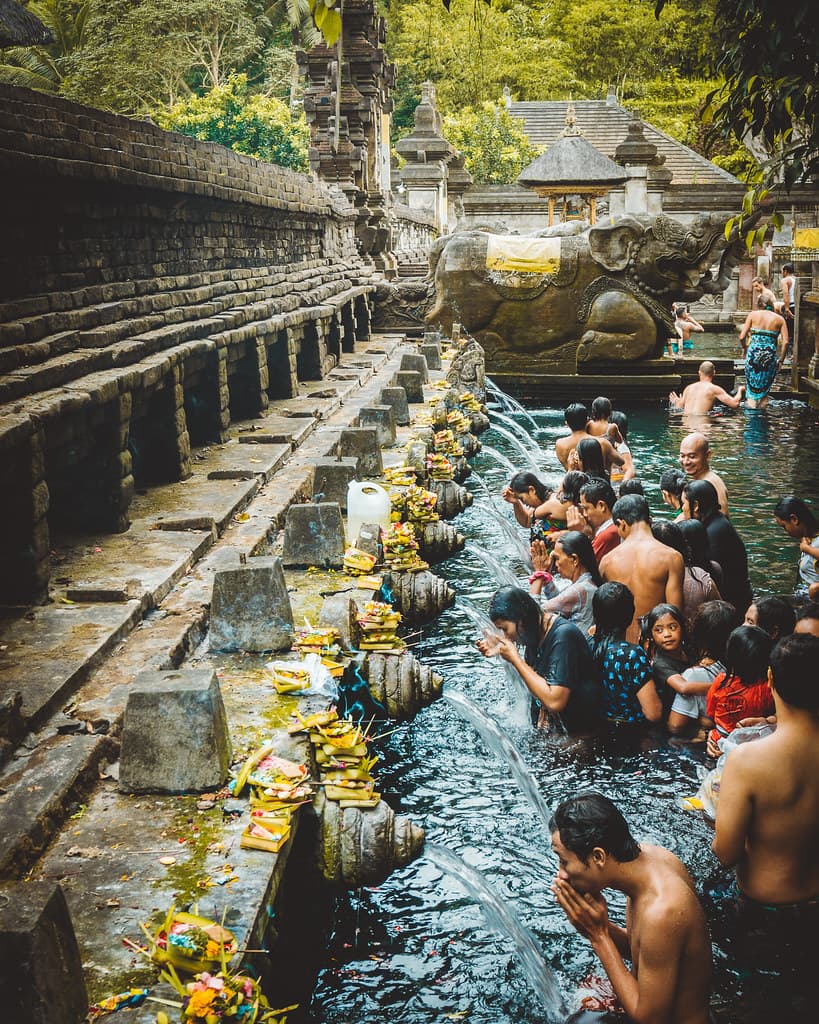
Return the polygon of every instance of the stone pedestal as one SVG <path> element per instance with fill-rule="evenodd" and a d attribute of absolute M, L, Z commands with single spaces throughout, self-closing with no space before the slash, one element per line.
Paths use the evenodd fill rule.
<path fill-rule="evenodd" d="M 325 597 L 319 613 L 319 625 L 323 627 L 332 627 L 338 630 L 342 643 L 347 647 L 357 648 L 360 637 L 360 628 L 357 621 L 358 607 L 353 597 L 348 592 Z"/>
<path fill-rule="evenodd" d="M 339 504 L 334 502 L 295 504 L 289 507 L 286 518 L 282 562 L 287 567 L 303 567 L 342 568 L 345 547 L 344 528 Z"/>
<path fill-rule="evenodd" d="M 410 424 L 410 416 L 406 392 L 404 388 L 400 387 L 384 387 L 380 393 L 379 400 L 381 404 L 392 406 L 396 425 L 399 426 L 406 426 Z"/>
<path fill-rule="evenodd" d="M 231 748 L 224 705 L 215 672 L 208 670 L 181 670 L 166 672 L 145 671 L 139 674 L 130 690 L 124 715 L 120 764 L 120 789 L 124 792 L 190 793 L 220 788 L 226 780 L 231 757 Z"/>
<path fill-rule="evenodd" d="M 425 356 L 419 353 L 403 353 L 399 369 L 403 371 L 410 370 L 418 371 L 421 375 L 422 381 L 425 384 L 429 382 L 429 367 Z"/>
<path fill-rule="evenodd" d="M 393 382 L 395 386 L 404 388 L 407 397 L 407 401 L 411 404 L 421 404 L 424 402 L 423 379 L 421 373 L 416 370 L 400 370 L 395 373 Z"/>
<path fill-rule="evenodd" d="M 254 651 L 283 650 L 289 648 L 293 633 L 293 620 L 289 597 L 280 558 L 252 558 L 247 564 L 216 572 L 214 578 L 210 627 L 210 646 L 212 650 L 237 650 Z"/>
<path fill-rule="evenodd" d="M 361 408 L 359 414 L 359 425 L 367 427 L 373 427 L 376 431 L 379 446 L 390 446 L 395 444 L 396 438 L 396 425 L 394 412 L 392 406 L 388 404 L 380 404 Z"/>
<path fill-rule="evenodd" d="M 362 478 L 369 479 L 380 477 L 383 471 L 383 466 L 377 432 L 374 427 L 350 427 L 341 431 L 339 442 L 339 451 L 342 457 L 354 457 L 359 459 L 359 473 Z"/>
<path fill-rule="evenodd" d="M 425 360 L 429 370 L 438 371 L 442 369 L 442 363 L 440 342 L 424 342 L 419 347 L 419 351 L 421 355 Z"/>
<path fill-rule="evenodd" d="M 85 1020 L 88 1006 L 81 959 L 68 908 L 62 889 L 54 882 L 10 883 L 0 889 L 0 975 L 3 979 L 2 1019 L 10 1024 L 80 1024 Z"/>
<path fill-rule="evenodd" d="M 321 496 L 319 500 L 338 503 L 344 513 L 347 509 L 347 490 L 349 483 L 359 478 L 359 458 L 348 457 L 339 459 L 325 459 L 317 460 L 314 473 L 313 490 L 315 495 Z"/>

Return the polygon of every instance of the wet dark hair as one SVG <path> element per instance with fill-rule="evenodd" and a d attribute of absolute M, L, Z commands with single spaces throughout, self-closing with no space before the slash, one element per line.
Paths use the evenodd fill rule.
<path fill-rule="evenodd" d="M 594 477 L 580 489 L 580 497 L 584 498 L 591 504 L 595 505 L 602 501 L 610 509 L 615 505 L 616 497 L 613 488 L 609 482 L 598 477 Z"/>
<path fill-rule="evenodd" d="M 816 678 L 816 666 L 819 659 L 819 637 L 803 634 L 794 634 L 780 640 L 774 647 L 769 657 L 774 689 L 786 704 L 800 709 L 814 711 L 819 710 L 819 689 Z"/>
<path fill-rule="evenodd" d="M 563 497 L 564 502 L 568 501 L 575 505 L 578 504 L 581 490 L 589 481 L 588 474 L 578 471 L 569 471 L 564 476 L 559 490 Z"/>
<path fill-rule="evenodd" d="M 573 403 L 566 408 L 564 414 L 566 424 L 570 427 L 572 431 L 583 430 L 588 422 L 588 411 L 586 407 L 580 403 Z"/>
<path fill-rule="evenodd" d="M 794 273 L 794 267 L 792 263 L 787 263 L 782 265 L 782 272 L 786 273 Z"/>
<path fill-rule="evenodd" d="M 600 848 L 621 863 L 634 860 L 640 855 L 640 847 L 631 834 L 626 820 L 612 801 L 597 792 L 585 792 L 563 801 L 556 809 L 550 820 L 549 827 L 552 833 L 559 833 L 561 843 L 585 863 L 595 848 Z"/>
<path fill-rule="evenodd" d="M 538 498 L 541 502 L 545 502 L 550 496 L 552 492 L 536 475 L 530 472 L 518 472 L 511 479 L 509 485 L 510 489 L 516 493 L 526 492 L 530 487 L 533 488 Z"/>
<path fill-rule="evenodd" d="M 627 481 L 623 481 L 620 485 L 618 493 L 618 497 L 623 497 L 633 493 L 641 496 L 645 495 L 644 487 L 641 481 L 636 477 Z"/>
<path fill-rule="evenodd" d="M 686 565 L 690 565 L 690 551 L 683 534 L 678 524 L 665 520 L 659 520 L 652 523 L 651 530 L 654 538 L 669 547 L 677 551 L 682 555 Z"/>
<path fill-rule="evenodd" d="M 577 453 L 584 471 L 588 476 L 608 480 L 603 459 L 603 449 L 597 438 L 589 437 L 580 440 L 577 445 Z"/>
<path fill-rule="evenodd" d="M 669 494 L 681 499 L 683 489 L 687 480 L 687 476 L 681 469 L 675 468 L 670 468 L 663 471 L 660 477 L 659 484 L 660 488 Z"/>
<path fill-rule="evenodd" d="M 730 633 L 726 646 L 725 654 L 726 676 L 720 688 L 726 684 L 731 678 L 739 680 L 746 688 L 766 679 L 770 654 L 773 647 L 773 641 L 768 633 L 756 626 L 741 625 Z"/>
<path fill-rule="evenodd" d="M 502 620 L 515 623 L 519 637 L 523 641 L 525 659 L 529 665 L 533 664 L 537 649 L 542 619 L 542 612 L 539 604 L 529 593 L 517 587 L 506 586 L 499 589 L 493 596 L 489 604 L 488 614 L 493 623 Z"/>
<path fill-rule="evenodd" d="M 793 633 L 797 618 L 791 604 L 784 598 L 777 596 L 766 596 L 758 599 L 753 602 L 757 610 L 757 625 L 775 641 Z"/>
<path fill-rule="evenodd" d="M 726 648 L 729 636 L 742 623 L 742 617 L 732 604 L 722 600 L 715 600 L 702 603 L 695 613 L 691 627 L 691 638 L 698 658 L 709 657 L 717 661 L 724 661 Z"/>
<path fill-rule="evenodd" d="M 666 615 L 671 615 L 680 626 L 681 634 L 681 648 L 686 642 L 687 638 L 686 634 L 687 630 L 686 622 L 682 612 L 677 606 L 669 603 L 661 603 L 656 606 L 639 620 L 640 630 L 640 645 L 645 647 L 649 656 L 653 656 L 655 649 L 653 638 L 653 629 L 659 619 Z"/>
<path fill-rule="evenodd" d="M 699 520 L 690 519 L 686 520 L 679 520 L 675 525 L 681 533 L 689 552 L 690 560 L 685 561 L 687 565 L 700 568 L 711 573 L 712 569 L 710 554 L 710 547 L 707 532 L 703 524 Z"/>
<path fill-rule="evenodd" d="M 819 620 L 819 602 L 809 602 L 799 608 L 796 614 L 796 622 L 808 619 L 814 619 Z"/>
<path fill-rule="evenodd" d="M 588 536 L 578 531 L 572 530 L 561 534 L 556 538 L 555 545 L 560 544 L 565 554 L 577 557 L 584 570 L 590 573 L 594 584 L 600 587 L 601 581 L 598 565 L 591 541 Z"/>
<path fill-rule="evenodd" d="M 591 406 L 591 416 L 592 420 L 610 420 L 612 413 L 612 403 L 606 396 L 601 396 L 594 399 Z"/>
<path fill-rule="evenodd" d="M 611 422 L 615 424 L 618 428 L 621 436 L 625 441 L 628 434 L 628 417 L 623 411 L 612 411 L 609 418 Z"/>
<path fill-rule="evenodd" d="M 616 523 L 621 520 L 631 526 L 638 522 L 650 523 L 651 519 L 648 503 L 643 495 L 631 494 L 618 499 L 612 509 L 612 517 Z"/>
<path fill-rule="evenodd" d="M 793 496 L 786 496 L 779 499 L 774 509 L 775 518 L 786 520 L 792 516 L 809 531 L 811 536 L 815 536 L 819 531 L 819 524 L 811 508 L 802 500 Z"/>
<path fill-rule="evenodd" d="M 623 583 L 612 581 L 603 584 L 593 593 L 592 606 L 595 629 L 592 645 L 593 654 L 596 660 L 601 663 L 611 642 L 624 639 L 626 630 L 634 617 L 634 598 L 630 589 Z"/>
<path fill-rule="evenodd" d="M 720 512 L 720 508 L 718 494 L 713 484 L 706 480 L 691 480 L 684 485 L 683 492 L 691 507 L 692 517 L 694 513 L 694 506 L 697 505 L 697 518 L 704 523 L 715 514 Z"/>

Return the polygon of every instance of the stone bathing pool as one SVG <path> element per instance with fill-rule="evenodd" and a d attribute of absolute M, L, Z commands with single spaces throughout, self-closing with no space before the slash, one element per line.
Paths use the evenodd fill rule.
<path fill-rule="evenodd" d="M 517 1024 L 562 1019 L 534 997 L 511 939 L 487 927 L 478 898 L 424 856 L 379 886 L 339 895 L 311 1002 L 298 1016 L 315 1024 L 360 1024 L 383 1021 L 411 1024 L 448 1020 Z M 508 766 L 446 702 L 438 701 L 386 739 L 379 774 L 381 791 L 392 806 L 425 827 L 428 842 L 446 847 L 480 872 L 532 932 L 558 982 L 567 1012 L 577 1008 L 588 975 L 603 973 L 587 944 L 572 931 L 548 889 L 556 868 L 543 822 L 518 788 Z M 720 916 L 715 907 L 730 878 L 710 853 L 711 829 L 698 815 L 678 809 L 678 799 L 696 791 L 699 755 L 667 744 L 645 752 L 561 750 L 529 727 L 525 701 L 496 662 L 483 659 L 473 646 L 479 630 L 461 603 L 425 629 L 414 653 L 445 677 L 447 688 L 459 690 L 502 725 L 533 773 L 545 801 L 552 806 L 579 789 L 597 788 L 616 800 L 640 839 L 665 845 L 683 859 L 706 898 L 711 923 Z M 707 423 L 716 467 L 727 482 L 734 521 L 749 549 L 752 583 L 757 593 L 791 593 L 796 579 L 797 548 L 776 526 L 770 510 L 779 494 L 794 493 L 815 504 L 819 498 L 819 415 L 800 405 L 773 401 L 767 413 L 739 412 Z M 714 935 L 714 1008 L 722 1024 L 783 1020 L 781 1002 L 773 1006 L 774 978 L 740 976 L 731 950 L 731 935 Z M 673 462 L 687 428 L 657 408 L 629 408 L 631 448 L 654 513 L 663 515 L 656 479 Z M 458 529 L 519 575 L 524 573 L 511 541 L 486 510 L 488 490 L 497 495 L 509 475 L 499 460 L 483 453 L 471 461 L 486 484 L 473 477 L 467 484 L 475 493 L 475 505 L 458 519 Z M 466 552 L 436 568 L 483 611 L 497 586 L 484 561 Z M 560 473 L 550 446 L 563 429 L 560 410 L 531 409 L 542 454 L 536 457 L 544 478 L 556 483 Z M 521 453 L 494 430 L 481 438 L 518 466 Z M 615 895 L 608 900 L 614 920 L 621 918 L 624 903 Z M 510 413 L 522 425 L 532 426 L 518 413 Z"/>

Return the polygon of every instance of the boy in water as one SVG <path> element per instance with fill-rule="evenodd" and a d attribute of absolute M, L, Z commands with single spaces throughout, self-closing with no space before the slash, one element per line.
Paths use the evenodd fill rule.
<path fill-rule="evenodd" d="M 703 912 L 689 874 L 678 859 L 662 847 L 637 844 L 617 807 L 603 795 L 591 791 L 565 801 L 557 808 L 550 823 L 552 847 L 559 860 L 559 870 L 551 888 L 571 924 L 588 940 L 603 966 L 620 1003 L 633 1024 L 708 1024 L 711 975 L 711 946 Z M 607 903 L 600 893 L 610 887 L 627 895 L 626 928 L 609 922 Z"/>

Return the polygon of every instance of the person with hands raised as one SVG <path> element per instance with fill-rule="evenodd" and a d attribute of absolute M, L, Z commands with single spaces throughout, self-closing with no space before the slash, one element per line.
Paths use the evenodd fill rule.
<path fill-rule="evenodd" d="M 708 1024 L 711 977 L 711 946 L 705 919 L 692 880 L 682 863 L 665 848 L 636 843 L 621 812 L 606 796 L 587 791 L 559 804 L 550 822 L 552 848 L 559 860 L 559 869 L 551 889 L 570 923 L 591 945 L 602 964 L 628 1020 L 636 1024 Z M 608 887 L 627 896 L 626 928 L 610 922 L 606 899 L 600 894 Z"/>

